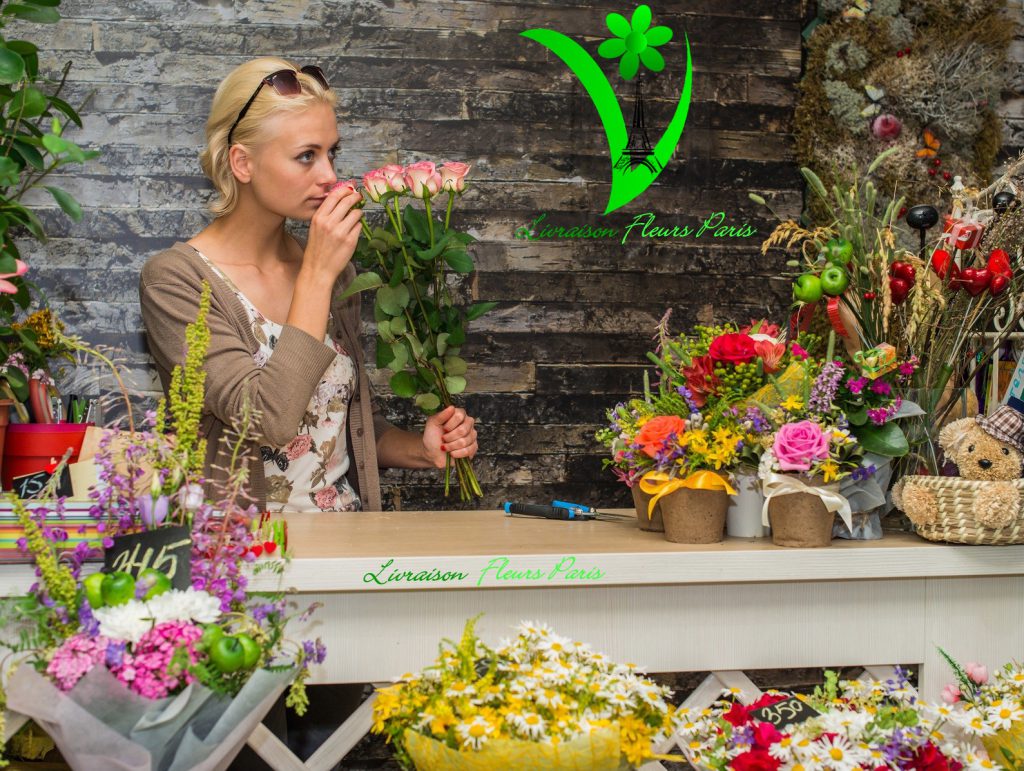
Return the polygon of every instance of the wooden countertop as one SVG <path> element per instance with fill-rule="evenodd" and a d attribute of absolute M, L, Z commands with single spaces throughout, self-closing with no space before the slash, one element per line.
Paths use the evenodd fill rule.
<path fill-rule="evenodd" d="M 529 517 L 510 517 L 496 511 L 312 513 L 288 514 L 289 549 L 293 558 L 284 573 L 283 585 L 305 592 L 565 587 L 937 578 L 979 576 L 1024 575 L 1024 546 L 964 546 L 933 543 L 908 533 L 888 533 L 878 541 L 834 540 L 828 549 L 791 549 L 773 546 L 770 539 L 728 539 L 718 544 L 686 545 L 669 543 L 661 534 L 639 531 L 633 517 L 619 521 L 562 522 Z M 0 595 L 22 592 L 34 579 L 27 565 L 4 565 L 0 567 Z M 278 577 L 263 573 L 253 579 L 254 588 L 272 588 Z M 633 510 L 613 510 L 630 515 Z"/>

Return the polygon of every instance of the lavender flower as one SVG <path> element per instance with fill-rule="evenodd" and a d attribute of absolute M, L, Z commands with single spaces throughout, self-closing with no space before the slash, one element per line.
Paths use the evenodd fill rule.
<path fill-rule="evenodd" d="M 302 645 L 304 650 L 305 660 L 307 664 L 321 664 L 325 660 L 326 654 L 326 647 L 318 637 L 315 641 L 311 640 L 303 641 Z"/>
<path fill-rule="evenodd" d="M 810 412 L 823 415 L 831 412 L 833 405 L 844 370 L 843 364 L 837 361 L 825 363 L 812 386 L 807 406 Z"/>

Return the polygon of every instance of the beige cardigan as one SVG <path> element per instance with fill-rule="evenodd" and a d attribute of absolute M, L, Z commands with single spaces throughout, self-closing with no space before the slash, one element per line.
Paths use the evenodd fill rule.
<path fill-rule="evenodd" d="M 235 294 L 191 246 L 180 242 L 148 259 L 140 275 L 140 302 L 151 353 L 166 394 L 174 365 L 184 363 L 185 327 L 196 319 L 203 280 L 210 283 L 212 290 L 209 317 L 210 343 L 206 361 L 206 394 L 200 432 L 208 439 L 206 478 L 221 480 L 228 456 L 220 439 L 241 411 L 245 394 L 249 394 L 252 406 L 262 414 L 250 453 L 250 494 L 261 509 L 266 507 L 266 485 L 259 445 L 283 446 L 294 437 L 314 391 L 336 354 L 333 349 L 296 327 L 285 325 L 271 357 L 262 369 L 252 359 L 259 346 L 253 334 L 247 312 Z M 360 302 L 358 294 L 344 300 L 332 300 L 333 327 L 329 331 L 353 357 L 358 387 L 352 397 L 347 420 L 350 483 L 359 494 L 365 510 L 382 510 L 375 437 L 390 427 L 371 400 L 358 333 L 360 325 Z M 335 283 L 334 298 L 354 279 L 356 269 L 350 264 Z"/>

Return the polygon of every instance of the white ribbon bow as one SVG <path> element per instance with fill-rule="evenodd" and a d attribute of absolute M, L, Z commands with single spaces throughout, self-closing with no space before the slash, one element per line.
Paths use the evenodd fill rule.
<path fill-rule="evenodd" d="M 838 513 L 852 532 L 852 517 L 851 510 L 848 500 L 839 493 L 839 483 L 834 483 L 822 486 L 806 485 L 798 476 L 771 473 L 762 481 L 762 487 L 765 497 L 762 512 L 762 521 L 764 526 L 769 526 L 769 502 L 773 497 L 798 493 L 807 493 L 819 497 L 830 513 Z"/>

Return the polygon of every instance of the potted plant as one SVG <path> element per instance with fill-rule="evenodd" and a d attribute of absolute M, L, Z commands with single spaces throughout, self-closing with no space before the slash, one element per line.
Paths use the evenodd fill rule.
<path fill-rule="evenodd" d="M 609 424 L 597 432 L 595 437 L 611 452 L 611 458 L 603 458 L 603 468 L 611 468 L 618 479 L 630 488 L 637 516 L 638 527 L 643 531 L 664 532 L 661 508 L 657 502 L 651 503 L 652 496 L 642 490 L 639 483 L 642 476 L 655 467 L 654 457 L 644 448 L 651 448 L 650 440 L 652 435 L 665 420 L 680 420 L 677 416 L 658 415 L 651 399 L 645 373 L 645 399 L 632 399 L 625 403 L 620 403 L 605 413 Z"/>

